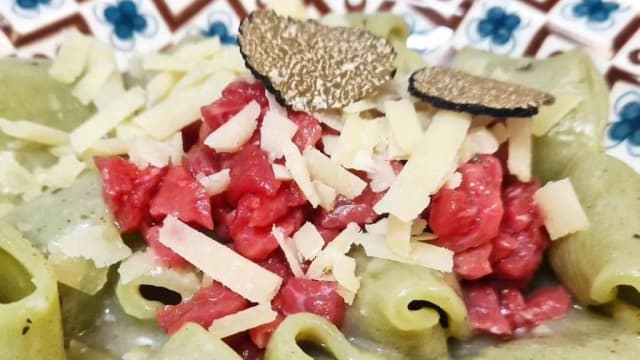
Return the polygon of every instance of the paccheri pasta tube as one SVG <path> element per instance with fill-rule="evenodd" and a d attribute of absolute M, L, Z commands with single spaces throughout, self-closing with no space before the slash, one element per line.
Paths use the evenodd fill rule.
<path fill-rule="evenodd" d="M 46 359 L 57 360 L 65 359 L 63 344 L 63 338 L 56 280 L 52 270 L 42 255 L 14 228 L 5 222 L 0 222 L 0 347 L 2 351 L 0 358 L 16 360 Z"/>

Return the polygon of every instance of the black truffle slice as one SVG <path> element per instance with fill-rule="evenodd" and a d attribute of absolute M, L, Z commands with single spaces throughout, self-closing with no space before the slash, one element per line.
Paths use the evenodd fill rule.
<path fill-rule="evenodd" d="M 551 104 L 554 100 L 553 96 L 544 92 L 518 85 L 477 76 L 460 71 L 439 67 L 432 67 L 419 70 L 410 75 L 409 88 L 410 93 L 437 108 L 469 113 L 475 115 L 487 115 L 497 117 L 529 117 L 538 113 L 538 108 L 544 104 Z"/>
<path fill-rule="evenodd" d="M 275 96 L 281 104 L 296 110 L 310 112 L 329 109 L 340 109 L 371 94 L 381 85 L 393 78 L 396 69 L 393 64 L 396 54 L 392 46 L 384 39 L 364 30 L 344 27 L 328 27 L 313 20 L 301 21 L 288 17 L 279 16 L 271 10 L 259 10 L 253 12 L 240 23 L 238 44 L 247 66 L 265 85 Z"/>

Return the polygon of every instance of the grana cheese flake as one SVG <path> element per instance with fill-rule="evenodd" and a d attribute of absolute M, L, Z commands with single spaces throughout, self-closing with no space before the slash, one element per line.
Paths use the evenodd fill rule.
<path fill-rule="evenodd" d="M 272 9 L 278 14 L 282 16 L 288 16 L 300 20 L 306 20 L 307 16 L 306 8 L 301 1 L 297 0 L 271 0 L 268 4 L 268 8 Z"/>
<path fill-rule="evenodd" d="M 373 160 L 374 164 L 371 170 L 367 172 L 370 179 L 370 186 L 373 192 L 381 192 L 388 189 L 393 183 L 396 180 L 397 176 L 394 170 L 389 161 L 380 156 L 376 156 Z"/>
<path fill-rule="evenodd" d="M 320 199 L 312 182 L 307 165 L 302 155 L 295 144 L 289 140 L 283 146 L 283 151 L 285 159 L 285 166 L 298 186 L 309 202 L 315 209 L 320 203 Z"/>
<path fill-rule="evenodd" d="M 72 83 L 81 75 L 85 68 L 88 61 L 91 44 L 90 38 L 82 34 L 78 31 L 74 29 L 66 33 L 59 51 L 49 70 L 49 75 L 53 78 L 61 82 L 68 84 Z"/>
<path fill-rule="evenodd" d="M 363 119 L 356 116 L 348 116 L 345 122 L 345 125 L 341 132 L 336 149 L 332 154 L 331 158 L 346 168 L 352 168 L 360 170 L 367 170 L 362 168 L 362 157 L 371 159 L 373 155 L 373 150 L 377 143 L 379 128 L 377 122 Z M 370 164 L 365 161 L 365 166 Z"/>
<path fill-rule="evenodd" d="M 358 225 L 354 223 L 350 223 L 333 241 L 331 241 L 313 261 L 307 270 L 306 276 L 312 279 L 320 279 L 330 271 L 331 271 L 333 264 L 333 260 L 336 256 L 343 255 L 349 251 L 352 245 L 360 234 L 360 229 Z"/>
<path fill-rule="evenodd" d="M 344 121 L 341 117 L 339 112 L 328 110 L 330 111 L 323 111 L 314 113 L 313 115 L 316 119 L 330 128 L 337 131 L 341 131 L 344 126 Z"/>
<path fill-rule="evenodd" d="M 348 105 L 342 109 L 343 113 L 350 114 L 357 114 L 364 111 L 375 109 L 377 108 L 377 104 L 374 102 L 368 99 L 362 99 L 364 100 L 360 100 Z"/>
<path fill-rule="evenodd" d="M 338 148 L 339 138 L 341 138 L 337 135 L 332 135 L 328 134 L 322 136 L 323 151 L 325 154 L 329 156 L 333 156 L 336 152 Z"/>
<path fill-rule="evenodd" d="M 220 153 L 227 153 L 239 151 L 252 135 L 257 126 L 257 120 L 260 114 L 260 106 L 254 99 L 252 101 L 220 127 L 214 131 L 205 139 L 204 144 Z"/>
<path fill-rule="evenodd" d="M 346 255 L 338 255 L 334 257 L 331 271 L 332 275 L 338 283 L 341 291 L 337 291 L 343 298 L 346 303 L 351 304 L 360 286 L 360 280 L 356 275 L 356 263 L 355 259 Z"/>
<path fill-rule="evenodd" d="M 198 41 L 190 42 L 185 43 L 180 46 L 176 52 L 176 55 L 183 58 L 199 59 L 200 60 L 208 58 L 218 54 L 222 48 L 219 37 L 211 37 L 209 38 L 205 38 Z"/>
<path fill-rule="evenodd" d="M 463 164 L 472 159 L 475 155 L 482 154 L 494 154 L 498 149 L 500 144 L 492 133 L 484 127 L 477 127 L 471 129 L 465 139 L 460 149 L 458 163 Z"/>
<path fill-rule="evenodd" d="M 389 228 L 389 217 L 384 217 L 386 218 L 382 218 L 376 222 L 371 224 L 366 224 L 365 227 L 367 234 L 372 234 L 377 235 L 386 236 L 387 233 Z"/>
<path fill-rule="evenodd" d="M 329 158 L 318 150 L 314 148 L 308 148 L 304 150 L 303 156 L 306 162 L 312 178 L 318 180 L 335 189 L 338 193 L 343 195 L 348 198 L 352 199 L 360 195 L 367 185 L 365 181 L 348 171 L 335 161 Z"/>
<path fill-rule="evenodd" d="M 286 113 L 282 113 L 277 110 L 268 110 L 265 115 L 260 130 L 260 148 L 267 152 L 271 161 L 280 158 L 284 155 L 283 146 L 292 139 L 298 129 L 297 125 L 286 117 Z"/>
<path fill-rule="evenodd" d="M 281 228 L 274 225 L 271 232 L 272 235 L 276 240 L 279 246 L 283 252 L 291 270 L 294 277 L 302 277 L 304 276 L 298 256 L 297 252 L 292 245 L 292 240 L 288 239 L 284 234 Z"/>
<path fill-rule="evenodd" d="M 41 191 L 41 187 L 34 176 L 16 160 L 14 153 L 9 151 L 0 151 L 0 194 L 13 195 L 21 195 L 25 200 L 37 196 Z"/>
<path fill-rule="evenodd" d="M 192 228 L 170 215 L 165 220 L 160 230 L 159 241 L 166 246 L 212 278 L 252 302 L 259 303 L 268 303 L 276 294 L 282 282 L 282 278 L 240 255 L 226 246 Z"/>
<path fill-rule="evenodd" d="M 112 101 L 119 98 L 126 92 L 123 81 L 122 76 L 118 70 L 112 72 L 100 89 L 100 91 L 94 96 L 93 101 L 96 106 L 98 110 L 102 110 L 106 108 Z"/>
<path fill-rule="evenodd" d="M 146 99 L 144 91 L 138 87 L 134 87 L 119 98 L 110 103 L 105 109 L 98 112 L 71 132 L 70 137 L 72 148 L 78 153 L 82 153 L 91 147 L 97 141 L 104 136 L 145 104 Z"/>
<path fill-rule="evenodd" d="M 395 216 L 401 221 L 409 222 L 416 218 L 429 204 L 431 195 L 438 191 L 450 174 L 450 169 L 455 165 L 458 151 L 464 140 L 471 121 L 469 115 L 448 111 L 440 111 L 435 114 L 429 127 L 421 138 L 420 145 L 416 148 L 396 180 L 382 199 L 373 208 L 379 214 L 388 213 Z"/>
<path fill-rule="evenodd" d="M 208 329 L 211 334 L 221 339 L 236 334 L 240 333 L 271 322 L 275 320 L 278 314 L 272 309 L 270 304 L 266 303 L 264 304 L 259 304 L 232 314 L 224 316 L 213 321 L 212 325 Z"/>
<path fill-rule="evenodd" d="M 534 198 L 543 216 L 545 226 L 552 240 L 556 240 L 564 236 L 575 232 L 584 230 L 589 227 L 589 221 L 582 207 L 569 178 L 566 178 L 561 180 L 547 183 L 534 194 Z"/>
<path fill-rule="evenodd" d="M 231 181 L 230 176 L 230 169 L 223 169 L 208 176 L 201 173 L 196 176 L 197 181 L 204 187 L 206 191 L 209 196 L 213 196 L 221 193 L 225 191 L 228 187 Z"/>
<path fill-rule="evenodd" d="M 274 163 L 273 165 L 272 163 L 272 167 L 274 174 L 275 178 L 278 180 L 285 180 L 283 181 L 291 180 L 293 179 L 291 174 L 287 168 L 283 165 Z"/>
<path fill-rule="evenodd" d="M 170 164 L 177 165 L 181 163 L 183 151 L 182 133 L 177 133 L 165 141 L 158 141 L 145 137 L 136 137 L 131 139 L 128 152 L 129 160 L 139 168 L 144 168 L 151 166 L 161 168 Z"/>
<path fill-rule="evenodd" d="M 85 259 L 92 260 L 96 267 L 101 268 L 114 264 L 128 257 L 132 253 L 129 247 L 124 244 L 118 232 L 114 227 L 102 224 L 85 227 L 78 227 L 72 232 L 66 234 L 56 241 L 50 242 L 49 249 L 52 252 L 59 252 L 70 258 L 76 258 L 80 257 Z"/>
<path fill-rule="evenodd" d="M 14 121 L 0 118 L 0 131 L 14 138 L 51 146 L 57 146 L 69 143 L 69 134 L 63 131 L 54 128 L 29 121 L 20 120 Z"/>
<path fill-rule="evenodd" d="M 73 88 L 72 93 L 82 104 L 87 105 L 100 93 L 102 87 L 107 81 L 110 75 L 116 70 L 116 65 L 112 62 L 106 61 L 102 61 L 95 64 L 90 64 L 89 68 L 85 74 L 77 83 Z"/>
<path fill-rule="evenodd" d="M 202 104 L 200 97 L 200 89 L 194 88 L 187 88 L 174 93 L 155 105 L 147 109 L 133 118 L 132 122 L 141 128 L 148 134 L 158 140 L 163 140 L 167 138 L 200 118 L 200 108 Z"/>
<path fill-rule="evenodd" d="M 384 111 L 388 122 L 389 130 L 393 143 L 400 149 L 402 154 L 411 154 L 421 140 L 423 132 L 421 124 L 416 111 L 412 102 L 407 99 L 403 99 L 396 101 L 388 101 L 384 102 Z"/>
<path fill-rule="evenodd" d="M 129 139 L 115 138 L 109 138 L 105 139 L 101 139 L 97 141 L 83 154 L 83 158 L 86 158 L 88 156 L 105 156 L 120 155 L 127 154 L 129 151 L 131 141 Z"/>
<path fill-rule="evenodd" d="M 182 72 L 187 72 L 193 69 L 197 61 L 197 59 L 181 57 L 175 54 L 169 54 L 151 53 L 146 55 L 142 59 L 142 69 L 148 71 L 159 71 Z"/>
<path fill-rule="evenodd" d="M 388 219 L 388 227 L 385 239 L 389 248 L 394 252 L 402 256 L 408 256 L 411 250 L 411 246 L 410 244 L 412 223 L 402 221 L 392 215 Z"/>
<path fill-rule="evenodd" d="M 317 193 L 320 201 L 319 205 L 324 209 L 328 211 L 333 210 L 337 196 L 337 193 L 335 189 L 327 185 L 322 182 L 317 180 L 313 180 L 312 182 Z"/>
<path fill-rule="evenodd" d="M 422 234 L 426 228 L 428 224 L 426 220 L 422 218 L 417 218 L 412 222 L 411 227 L 411 234 L 412 236 Z"/>
<path fill-rule="evenodd" d="M 390 249 L 386 241 L 384 236 L 372 234 L 364 234 L 357 238 L 356 244 L 361 246 L 364 250 L 367 256 L 390 260 L 408 264 L 416 265 L 444 272 L 451 272 L 453 268 L 453 252 L 448 249 L 429 244 L 418 242 L 411 242 L 411 250 L 408 256 L 403 256 Z"/>
<path fill-rule="evenodd" d="M 510 118 L 506 120 L 506 125 L 510 135 L 508 145 L 508 155 L 507 166 L 510 174 L 515 175 L 521 182 L 527 182 L 531 180 L 532 156 L 532 123 L 530 119 Z"/>
<path fill-rule="evenodd" d="M 160 72 L 148 81 L 146 86 L 147 98 L 147 106 L 151 106 L 156 104 L 167 96 L 175 84 L 177 78 L 170 72 Z"/>
<path fill-rule="evenodd" d="M 457 171 L 450 175 L 445 184 L 446 188 L 451 189 L 455 189 L 459 187 L 462 183 L 463 178 L 461 173 Z"/>
<path fill-rule="evenodd" d="M 304 260 L 314 260 L 321 251 L 324 245 L 324 241 L 316 226 L 309 222 L 305 222 L 296 233 L 294 233 L 292 238 L 296 249 Z"/>

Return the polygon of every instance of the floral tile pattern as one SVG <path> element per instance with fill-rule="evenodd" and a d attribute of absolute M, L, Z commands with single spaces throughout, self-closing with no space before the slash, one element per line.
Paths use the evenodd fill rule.
<path fill-rule="evenodd" d="M 576 47 L 582 47 L 590 54 L 611 85 L 611 114 L 605 143 L 610 153 L 622 159 L 640 172 L 640 0 L 304 0 L 310 16 L 332 12 L 366 12 L 384 10 L 400 14 L 408 21 L 411 31 L 407 46 L 419 52 L 431 63 L 445 62 L 457 48 L 472 46 L 507 55 L 544 57 Z M 264 6 L 270 0 L 0 0 L 0 55 L 37 56 L 52 56 L 59 45 L 64 31 L 73 28 L 92 34 L 117 48 L 120 63 L 125 66 L 132 55 L 163 48 L 189 35 L 216 36 L 224 43 L 236 43 L 239 20 L 253 9 Z"/>

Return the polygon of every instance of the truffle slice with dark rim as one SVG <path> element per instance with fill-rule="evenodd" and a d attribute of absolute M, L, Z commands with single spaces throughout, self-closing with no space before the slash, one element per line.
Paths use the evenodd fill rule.
<path fill-rule="evenodd" d="M 276 97 L 281 104 L 294 110 L 311 112 L 328 109 L 340 109 L 369 95 L 387 81 L 393 78 L 396 70 L 393 64 L 396 54 L 392 46 L 384 39 L 364 30 L 354 28 L 325 26 L 313 20 L 301 21 L 288 17 L 279 16 L 273 10 L 259 10 L 253 12 L 241 22 L 239 30 L 239 45 L 247 66 L 265 85 Z"/>
<path fill-rule="evenodd" d="M 486 115 L 498 117 L 529 117 L 537 114 L 539 106 L 551 104 L 554 100 L 553 96 L 541 91 L 522 86 L 473 75 L 460 71 L 439 67 L 431 67 L 416 71 L 410 76 L 409 87 L 410 93 L 437 108 L 469 113 L 475 115 Z"/>

